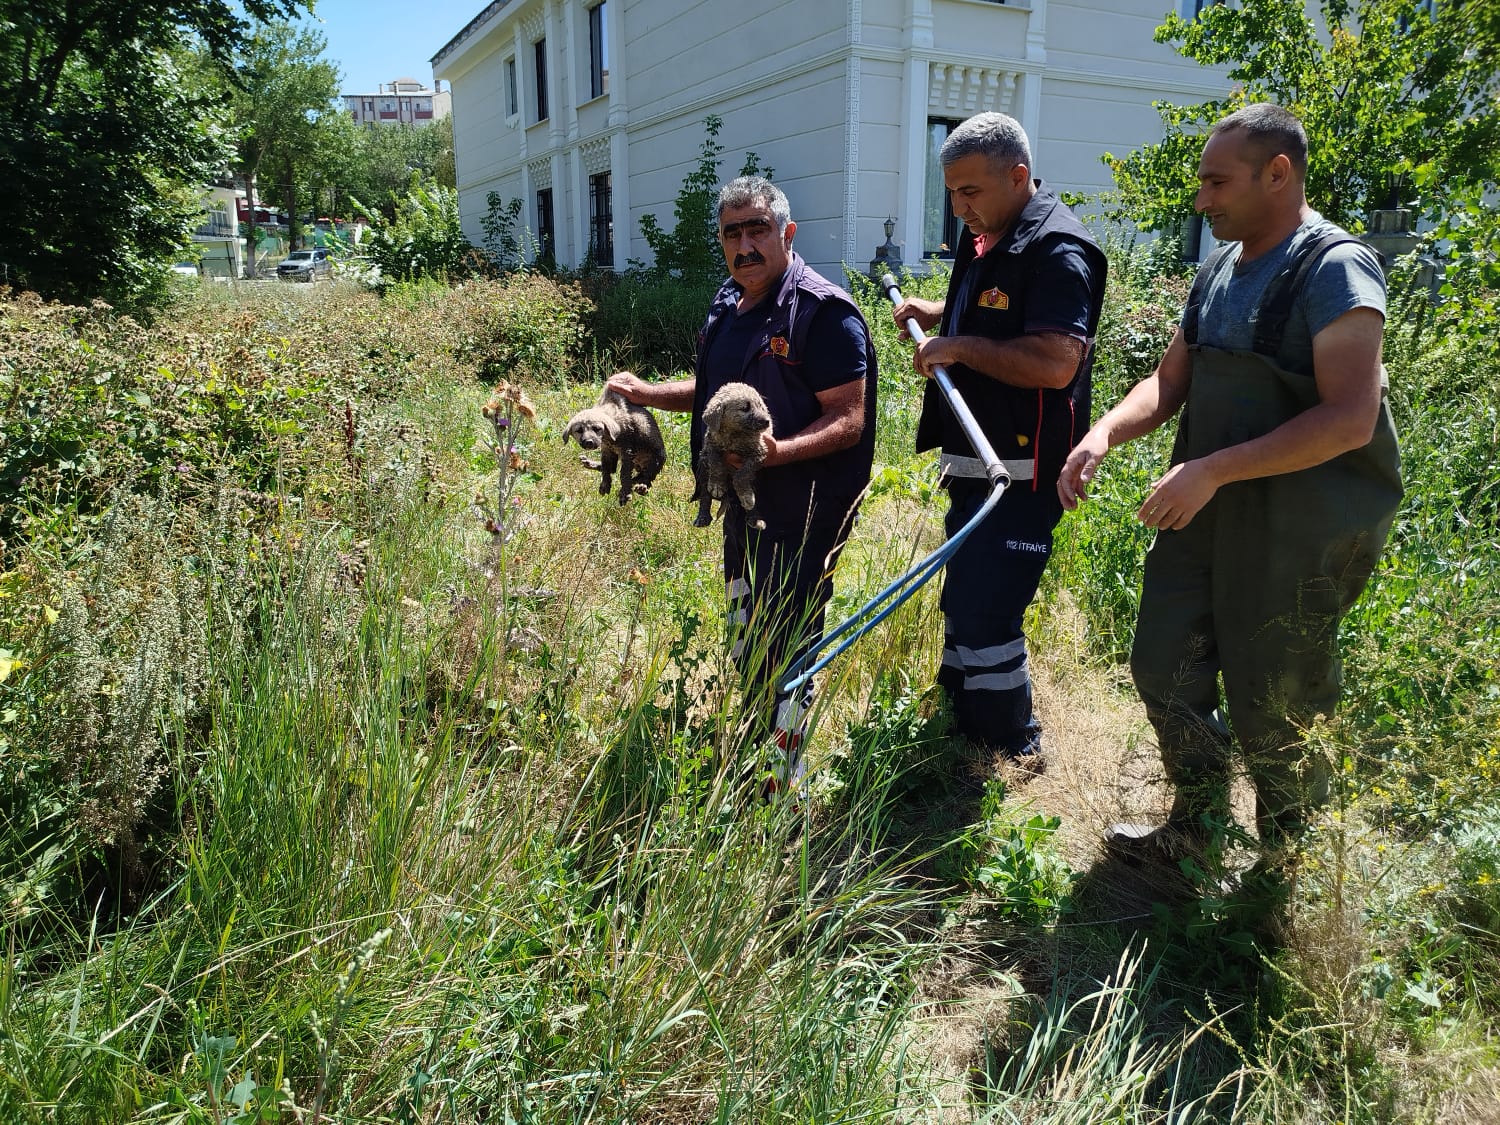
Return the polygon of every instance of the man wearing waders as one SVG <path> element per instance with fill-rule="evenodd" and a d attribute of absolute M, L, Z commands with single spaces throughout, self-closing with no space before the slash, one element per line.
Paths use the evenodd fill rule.
<path fill-rule="evenodd" d="M 1180 326 L 1159 366 L 1091 429 L 1068 459 L 1057 486 L 1063 504 L 1074 508 L 1109 448 L 1153 430 L 1182 409 L 1169 470 L 1153 486 L 1137 516 L 1157 533 L 1147 557 L 1131 667 L 1176 797 L 1164 827 L 1115 826 L 1106 843 L 1121 858 L 1174 860 L 1203 851 L 1226 826 L 1232 732 L 1255 790 L 1262 857 L 1257 868 L 1268 892 L 1279 893 L 1284 854 L 1329 792 L 1329 767 L 1304 745 L 1303 733 L 1318 715 L 1332 715 L 1340 692 L 1339 621 L 1365 587 L 1402 495 L 1395 435 L 1383 392 L 1380 356 L 1385 300 L 1383 273 L 1376 254 L 1310 209 L 1304 194 L 1307 140 L 1299 120 L 1275 105 L 1256 103 L 1216 124 L 1201 154 L 1196 205 L 1223 243 L 1197 273 Z"/>
<path fill-rule="evenodd" d="M 893 310 L 898 326 L 913 318 L 925 332 L 941 322 L 941 335 L 928 337 L 917 349 L 914 366 L 925 376 L 942 364 L 1010 475 L 1011 483 L 999 504 L 947 563 L 941 599 L 946 638 L 938 681 L 952 702 L 957 731 L 979 749 L 997 751 L 1033 773 L 1041 770 L 1041 730 L 1033 712 L 1023 619 L 1050 556 L 1053 531 L 1063 512 L 1053 483 L 1067 455 L 1089 422 L 1093 338 L 1101 314 L 1107 263 L 1097 244 L 1057 196 L 1032 177 L 1028 138 L 1015 118 L 989 111 L 970 118 L 951 131 L 939 154 L 953 211 L 965 227 L 944 302 L 907 298 Z M 984 468 L 935 382 L 927 383 L 917 434 L 917 449 L 941 448 L 941 479 L 950 499 L 945 528 L 950 537 L 974 517 L 991 489 Z"/>

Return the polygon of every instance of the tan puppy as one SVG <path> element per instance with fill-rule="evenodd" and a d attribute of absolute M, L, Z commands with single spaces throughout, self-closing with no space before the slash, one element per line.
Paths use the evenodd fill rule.
<path fill-rule="evenodd" d="M 598 461 L 581 455 L 580 464 L 601 473 L 599 495 L 609 495 L 613 474 L 618 470 L 620 477 L 618 500 L 623 506 L 632 493 L 645 494 L 665 463 L 664 443 L 654 416 L 647 408 L 631 403 L 613 391 L 606 391 L 597 406 L 578 411 L 570 420 L 563 434 L 564 445 L 571 437 L 586 451 L 599 453 Z"/>
<path fill-rule="evenodd" d="M 762 436 L 771 430 L 772 422 L 767 406 L 758 390 L 742 382 L 731 382 L 720 388 L 709 400 L 704 412 L 704 444 L 698 460 L 694 498 L 700 503 L 694 526 L 705 527 L 712 522 L 711 500 L 721 501 L 720 514 L 731 490 L 745 514 L 750 528 L 765 529 L 765 521 L 755 516 L 756 497 L 754 487 L 755 476 L 766 454 Z M 741 459 L 741 467 L 732 470 L 724 458 L 725 453 L 737 454 Z"/>

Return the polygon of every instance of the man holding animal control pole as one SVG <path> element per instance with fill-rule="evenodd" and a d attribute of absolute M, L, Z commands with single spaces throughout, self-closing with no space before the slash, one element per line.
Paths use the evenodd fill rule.
<path fill-rule="evenodd" d="M 713 395 L 729 383 L 745 383 L 760 393 L 773 423 L 762 439 L 765 455 L 755 485 L 754 525 L 737 503 L 726 498 L 723 522 L 723 552 L 732 652 L 745 680 L 747 700 L 765 722 L 772 719 L 779 752 L 769 768 L 768 789 L 800 786 L 803 770 L 801 751 L 811 690 L 787 698 L 776 689 L 786 672 L 821 637 L 833 570 L 868 481 L 873 458 L 877 372 L 873 343 L 860 311 L 848 294 L 810 269 L 791 247 L 796 229 L 785 194 L 767 179 L 748 175 L 723 186 L 717 205 L 718 235 L 730 276 L 713 301 L 699 336 L 694 377 L 651 384 L 626 371 L 610 376 L 607 386 L 639 405 L 692 412 L 691 443 L 695 470 L 704 451 L 704 409 Z"/>
<path fill-rule="evenodd" d="M 1328 765 L 1304 745 L 1304 732 L 1318 715 L 1332 715 L 1341 688 L 1338 625 L 1371 574 L 1402 495 L 1395 435 L 1384 394 L 1381 352 L 1386 287 L 1375 253 L 1310 209 L 1305 196 L 1307 138 L 1297 117 L 1275 105 L 1255 103 L 1217 122 L 1202 151 L 1196 202 L 1223 244 L 1203 265 L 1194 282 L 1179 328 L 1158 367 L 1092 428 L 1069 458 L 1057 485 L 1061 502 L 1075 508 L 1110 448 L 1155 429 L 1181 411 L 1170 467 L 1154 484 L 1137 517 L 1157 532 L 1146 561 L 1131 667 L 1176 796 L 1165 826 L 1117 825 L 1106 842 L 1122 859 L 1175 859 L 1199 853 L 1224 832 L 1233 736 L 1256 791 L 1262 874 L 1271 888 L 1281 885 L 1280 845 L 1292 843 L 1329 789 Z"/>
<path fill-rule="evenodd" d="M 982 751 L 997 752 L 1032 772 L 1041 769 L 1041 728 L 1033 713 L 1023 620 L 1050 555 L 1053 529 L 1063 513 L 1054 484 L 1066 456 L 1088 425 L 1093 339 L 1101 313 L 1107 264 L 1097 244 L 1064 204 L 1031 173 L 1030 145 L 1018 121 L 1002 113 L 982 113 L 954 128 L 939 154 L 953 211 L 965 227 L 945 301 L 905 298 L 893 311 L 898 326 L 914 319 L 924 332 L 940 324 L 942 332 L 919 343 L 914 359 L 916 370 L 930 378 L 934 367 L 942 365 L 1012 479 L 1002 499 L 947 563 L 941 596 L 946 638 L 938 680 L 952 702 L 957 731 Z M 927 382 L 917 436 L 918 450 L 941 447 L 941 479 L 950 499 L 945 529 L 950 537 L 976 515 L 990 493 L 986 470 L 935 382 Z"/>

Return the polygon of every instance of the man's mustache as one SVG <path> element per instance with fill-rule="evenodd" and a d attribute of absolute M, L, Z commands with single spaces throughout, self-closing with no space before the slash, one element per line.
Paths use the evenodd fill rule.
<path fill-rule="evenodd" d="M 733 263 L 734 268 L 740 268 L 747 265 L 764 264 L 764 257 L 757 252 L 752 251 L 744 254 L 737 254 Z"/>

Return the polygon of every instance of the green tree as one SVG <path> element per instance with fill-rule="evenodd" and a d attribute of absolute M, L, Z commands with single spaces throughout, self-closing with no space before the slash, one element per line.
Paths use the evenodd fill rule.
<path fill-rule="evenodd" d="M 1250 102 L 1272 101 L 1297 113 L 1307 129 L 1310 148 L 1308 198 L 1325 216 L 1358 231 L 1369 209 L 1417 202 L 1422 210 L 1440 216 L 1454 200 L 1495 184 L 1500 157 L 1500 49 L 1500 6 L 1489 0 L 1427 3 L 1422 0 L 1322 0 L 1324 35 L 1309 16 L 1304 0 L 1257 0 L 1241 5 L 1213 4 L 1192 21 L 1173 14 L 1156 30 L 1155 38 L 1203 65 L 1227 65 L 1235 88 L 1227 97 L 1189 106 L 1156 103 L 1165 127 L 1163 141 L 1123 156 L 1105 155 L 1118 189 L 1106 201 L 1115 217 L 1132 219 L 1151 229 L 1170 229 L 1192 214 L 1196 163 L 1206 128 L 1228 112 Z"/>
<path fill-rule="evenodd" d="M 289 217 L 292 246 L 299 242 L 298 197 L 299 170 L 306 172 L 316 165 L 324 134 L 339 113 L 334 104 L 339 82 L 337 66 L 322 57 L 326 42 L 321 32 L 280 21 L 261 25 L 241 49 L 235 70 L 232 100 L 237 149 L 234 169 L 244 185 L 250 217 L 246 268 L 255 275 L 255 209 L 257 188 L 277 198 Z"/>
<path fill-rule="evenodd" d="M 373 232 L 361 243 L 372 262 L 379 268 L 382 285 L 427 277 L 457 280 L 472 274 L 483 259 L 464 236 L 460 222 L 457 191 L 432 181 L 425 181 L 420 173 L 413 173 L 406 194 L 397 202 L 395 218 L 387 219 L 355 204 L 373 224 Z"/>
<path fill-rule="evenodd" d="M 697 166 L 686 175 L 674 204 L 674 228 L 667 232 L 652 213 L 641 218 L 641 234 L 653 252 L 654 270 L 662 275 L 695 278 L 707 276 L 719 277 L 723 275 L 724 259 L 717 237 L 716 210 L 719 185 L 719 166 L 724 147 L 717 139 L 723 124 L 721 116 L 711 114 L 705 120 L 706 137 L 701 147 Z M 750 151 L 739 174 L 772 177 L 773 168 L 761 165 L 757 153 Z"/>
<path fill-rule="evenodd" d="M 0 225 L 0 283 L 36 290 L 46 297 L 75 302 L 101 298 L 125 307 L 145 306 L 163 289 L 164 264 L 177 255 L 198 212 L 196 187 L 216 177 L 228 155 L 218 124 L 222 91 L 193 81 L 194 67 L 183 64 L 187 47 L 200 44 L 217 67 L 225 67 L 250 34 L 249 18 L 266 20 L 292 16 L 305 6 L 300 0 L 132 0 L 0 0 L 0 183 L 6 184 L 7 221 Z"/>
<path fill-rule="evenodd" d="M 404 197 L 414 172 L 445 187 L 455 188 L 452 125 L 450 117 L 427 124 L 359 125 L 342 113 L 337 123 L 329 131 L 328 145 L 338 151 L 337 172 L 327 185 L 335 189 L 336 207 L 351 197 L 393 219 L 397 204 Z"/>

